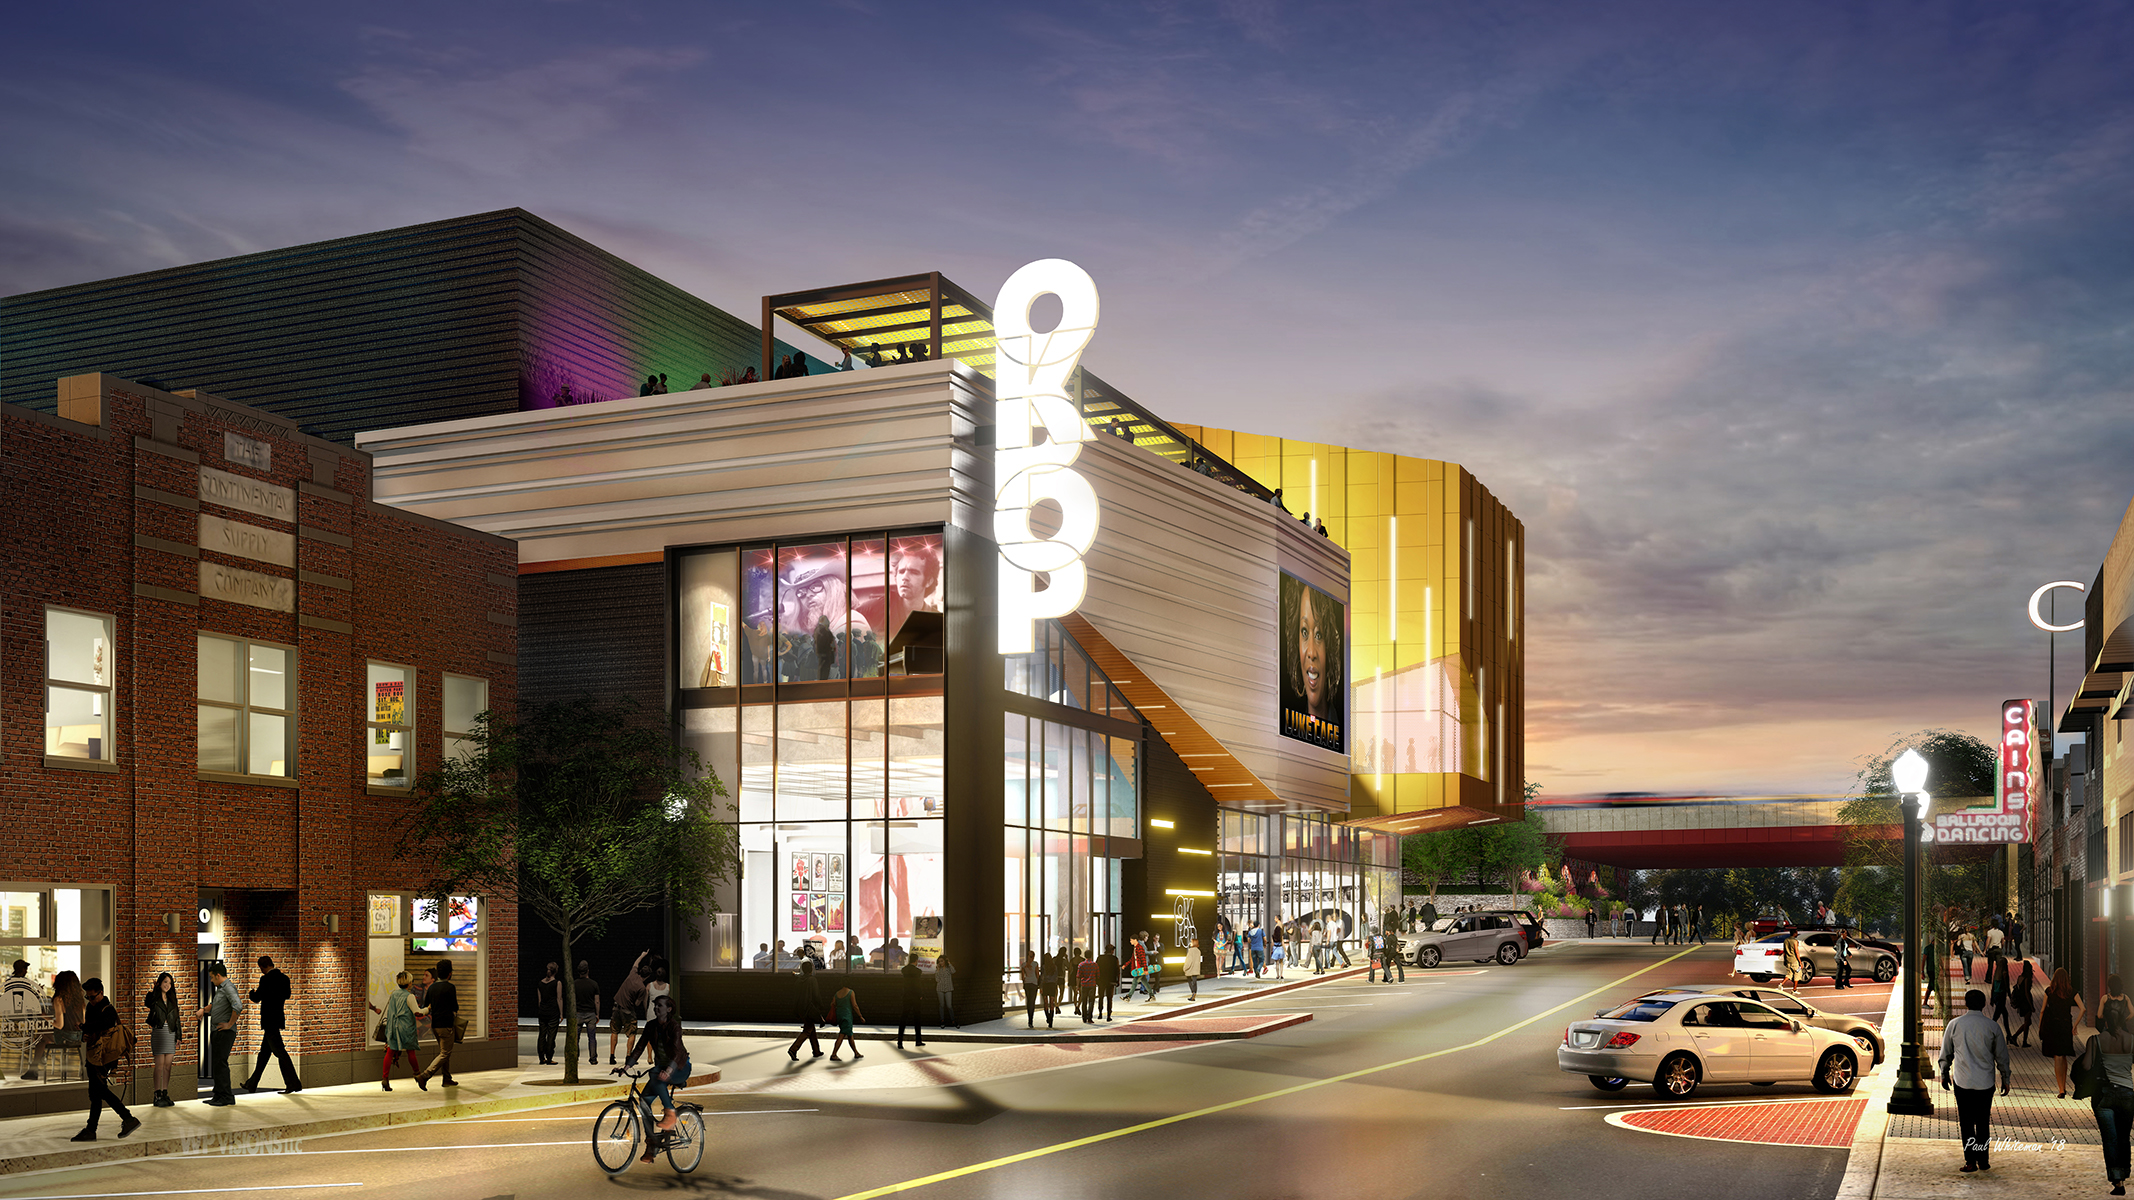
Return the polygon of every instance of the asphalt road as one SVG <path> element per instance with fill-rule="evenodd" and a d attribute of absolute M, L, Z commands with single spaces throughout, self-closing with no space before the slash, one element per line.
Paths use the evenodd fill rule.
<path fill-rule="evenodd" d="M 802 1077 L 771 1092 L 703 1094 L 711 1145 L 697 1174 L 680 1178 L 661 1160 L 608 1181 L 591 1161 L 591 1104 L 310 1139 L 295 1153 L 143 1161 L 8 1180 L 0 1198 L 208 1195 L 513 1200 L 636 1194 L 827 1200 L 891 1194 L 954 1198 L 1431 1197 L 1575 1196 L 1593 1198 L 1702 1194 L 1723 1181 L 1729 1200 L 1830 1200 L 1843 1174 L 1846 1152 L 1669 1137 L 1606 1124 L 1607 1114 L 1657 1100 L 1647 1087 L 1610 1095 L 1555 1069 L 1554 1050 L 1568 1021 L 1664 983 L 1725 981 L 1729 946 L 1689 949 L 1605 942 L 1553 946 L 1512 967 L 1450 964 L 1391 985 L 1344 979 L 1252 1003 L 1245 1011 L 1314 1012 L 1313 1021 L 1265 1037 L 1112 1056 L 1014 1073 L 1015 1058 L 993 1059 L 995 1076 L 981 1083 L 927 1085 L 925 1071 L 945 1071 L 970 1054 L 1028 1055 L 1022 1048 L 958 1050 L 932 1060 L 870 1042 L 867 1067 L 914 1060 L 913 1086 L 841 1087 L 828 1062 L 793 1064 L 769 1041 L 693 1039 L 696 1060 L 721 1064 L 729 1083 Z M 1803 1085 L 1705 1087 L 1694 1103 L 1815 1095 Z M 1826 1007 L 1880 1010 L 1883 988 L 1848 997 L 1818 989 L 1811 999 Z"/>

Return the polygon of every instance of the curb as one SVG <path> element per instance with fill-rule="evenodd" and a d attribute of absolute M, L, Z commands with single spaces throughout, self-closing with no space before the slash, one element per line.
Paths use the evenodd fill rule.
<path fill-rule="evenodd" d="M 102 1141 L 77 1148 L 0 1157 L 0 1176 L 159 1157 L 251 1152 L 276 1142 L 471 1116 L 550 1107 L 626 1096 L 628 1084 L 609 1082 L 523 1095 L 440 1104 L 434 1106 L 285 1123 L 232 1130 L 209 1129 L 151 1140 Z M 717 1068 L 691 1076 L 689 1086 L 717 1084 L 723 1075 Z"/>
<path fill-rule="evenodd" d="M 1886 1053 L 1883 1069 L 1878 1071 L 1866 1094 L 1867 1106 L 1855 1131 L 1844 1175 L 1833 1200 L 1871 1200 L 1877 1191 L 1889 1119 L 1887 1106 L 1894 1089 L 1899 1053 Z M 1913 983 L 1912 966 L 1908 963 L 1900 969 L 1896 987 L 1891 990 L 1880 1032 L 1883 1045 L 1902 1051 L 1902 1000 Z"/>
<path fill-rule="evenodd" d="M 1302 1021 L 1272 1024 L 1247 1031 L 1136 1031 L 1134 1025 L 1196 1016 L 1230 1005 L 1254 1001 L 1366 972 L 1371 968 L 1349 968 L 1303 979 L 1287 980 L 1274 985 L 1122 1020 L 1109 1025 L 1094 1025 L 1079 1029 L 1055 1028 L 1017 1033 L 967 1033 L 948 1027 L 936 1027 L 940 1031 L 926 1036 L 928 1042 L 998 1045 L 1110 1042 L 1240 1040 L 1263 1035 Z M 760 1025 L 724 1026 L 684 1022 L 684 1031 L 687 1036 L 792 1040 L 796 1027 Z M 855 1040 L 896 1041 L 895 1032 L 865 1033 L 858 1033 Z M 522 1032 L 539 1027 L 522 1016 L 519 1027 Z"/>

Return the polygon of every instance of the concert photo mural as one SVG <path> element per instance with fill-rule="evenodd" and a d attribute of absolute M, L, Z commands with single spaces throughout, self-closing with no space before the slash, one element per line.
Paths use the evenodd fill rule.
<path fill-rule="evenodd" d="M 1278 642 L 1280 657 L 1280 699 L 1279 728 L 1281 735 L 1337 752 L 1345 752 L 1346 689 L 1345 683 L 1347 616 L 1346 605 L 1325 592 L 1283 571 L 1278 586 Z"/>

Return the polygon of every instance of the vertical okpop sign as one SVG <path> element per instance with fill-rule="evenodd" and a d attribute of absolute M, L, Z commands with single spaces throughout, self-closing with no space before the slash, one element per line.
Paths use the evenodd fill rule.
<path fill-rule="evenodd" d="M 1034 650 L 1036 620 L 1072 614 L 1086 593 L 1087 571 L 1082 555 L 1092 546 L 1098 525 L 1098 501 L 1087 479 L 1073 468 L 1082 444 L 1092 436 L 1069 389 L 1073 374 L 1098 322 L 1098 295 L 1092 278 L 1081 267 L 1062 259 L 1044 259 L 1020 267 L 1004 284 L 995 302 L 996 356 L 996 507 L 993 530 L 1000 555 L 998 567 L 999 653 L 1020 654 Z M 1063 308 L 1058 326 L 1044 334 L 1032 330 L 1030 311 L 1038 297 L 1056 294 Z M 1062 520 L 1058 529 L 1045 535 L 1032 530 L 1033 510 L 1048 499 L 1057 506 Z"/>

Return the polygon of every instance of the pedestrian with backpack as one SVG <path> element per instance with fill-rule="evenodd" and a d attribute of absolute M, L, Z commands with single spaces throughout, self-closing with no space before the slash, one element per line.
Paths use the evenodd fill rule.
<path fill-rule="evenodd" d="M 70 1140 L 79 1142 L 96 1141 L 100 1114 L 107 1105 L 121 1121 L 119 1138 L 127 1137 L 142 1125 L 109 1088 L 108 1077 L 113 1068 L 131 1054 L 136 1042 L 130 1026 L 123 1022 L 105 995 L 101 978 L 90 978 L 81 985 L 86 1001 L 82 1031 L 84 1042 L 83 1055 L 91 1106 L 85 1128 Z"/>

